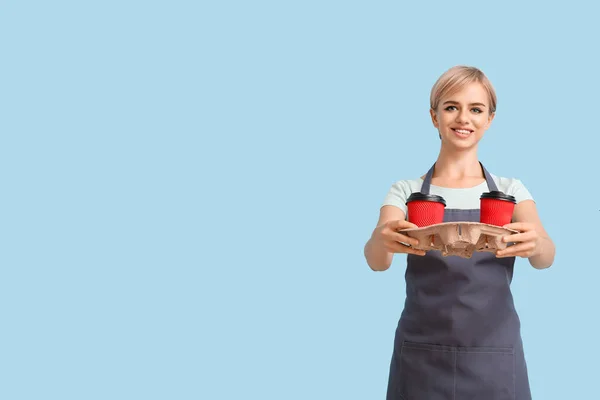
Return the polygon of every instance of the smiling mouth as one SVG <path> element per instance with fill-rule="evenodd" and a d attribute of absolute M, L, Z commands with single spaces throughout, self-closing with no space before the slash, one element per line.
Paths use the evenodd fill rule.
<path fill-rule="evenodd" d="M 450 128 L 460 136 L 464 137 L 468 137 L 474 131 L 467 129 L 458 129 Z"/>

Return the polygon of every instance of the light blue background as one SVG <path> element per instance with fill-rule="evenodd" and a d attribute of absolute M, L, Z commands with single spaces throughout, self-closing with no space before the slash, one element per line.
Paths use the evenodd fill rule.
<path fill-rule="evenodd" d="M 423 175 L 436 158 L 440 142 L 428 116 L 428 92 L 439 75 L 455 64 L 477 65 L 490 77 L 499 96 L 497 117 L 480 146 L 480 158 L 492 173 L 521 179 L 536 199 L 542 220 L 558 248 L 554 267 L 540 272 L 519 258 L 513 282 L 534 399 L 589 399 L 597 395 L 599 264 L 595 239 L 599 221 L 598 176 L 598 11 L 580 0 L 550 4 L 469 2 L 406 4 L 396 1 L 195 2 L 187 1 L 3 1 L 0 6 L 1 76 L 0 161 L 2 190 L 0 304 L 0 399 L 384 399 L 394 331 L 403 305 L 405 256 L 397 256 L 390 271 L 373 273 L 363 258 L 363 247 L 375 226 L 381 203 L 393 181 Z"/>

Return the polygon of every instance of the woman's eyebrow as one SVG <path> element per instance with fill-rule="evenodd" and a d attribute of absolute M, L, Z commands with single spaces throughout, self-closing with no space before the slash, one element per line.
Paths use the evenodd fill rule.
<path fill-rule="evenodd" d="M 458 102 L 451 100 L 447 100 L 449 101 L 446 101 L 442 104 L 459 104 Z M 482 103 L 471 103 L 470 106 L 479 106 L 486 107 L 486 105 Z"/>

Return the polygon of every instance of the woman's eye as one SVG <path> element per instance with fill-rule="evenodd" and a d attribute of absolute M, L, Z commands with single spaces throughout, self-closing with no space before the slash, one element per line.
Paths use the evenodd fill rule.
<path fill-rule="evenodd" d="M 481 113 L 482 111 L 482 110 L 478 108 L 474 108 L 471 110 L 477 113 Z"/>
<path fill-rule="evenodd" d="M 453 109 L 457 109 L 456 108 L 455 106 L 449 106 L 444 109 L 447 111 L 452 111 Z"/>

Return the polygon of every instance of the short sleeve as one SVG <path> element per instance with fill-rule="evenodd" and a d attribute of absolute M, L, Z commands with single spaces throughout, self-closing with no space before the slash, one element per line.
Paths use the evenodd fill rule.
<path fill-rule="evenodd" d="M 514 196 L 517 204 L 525 200 L 531 200 L 535 201 L 532 195 L 521 181 L 517 179 L 513 179 L 508 188 L 507 194 Z"/>
<path fill-rule="evenodd" d="M 407 209 L 406 202 L 410 193 L 410 189 L 407 181 L 402 180 L 396 182 L 392 185 L 383 202 L 382 206 L 389 205 L 395 206 L 399 208 L 407 215 Z"/>

